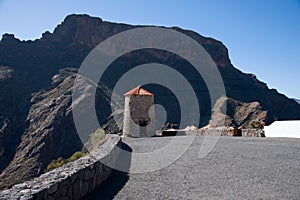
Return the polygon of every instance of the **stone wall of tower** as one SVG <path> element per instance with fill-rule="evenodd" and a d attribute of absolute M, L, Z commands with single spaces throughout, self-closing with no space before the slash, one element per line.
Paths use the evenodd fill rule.
<path fill-rule="evenodd" d="M 154 101 L 154 97 L 149 95 L 129 95 L 125 97 L 124 120 L 123 130 L 123 134 L 126 136 L 133 137 L 151 137 L 155 135 L 155 124 Z"/>

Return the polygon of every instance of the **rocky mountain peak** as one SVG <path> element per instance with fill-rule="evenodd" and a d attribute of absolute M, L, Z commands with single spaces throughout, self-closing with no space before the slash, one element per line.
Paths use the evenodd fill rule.
<path fill-rule="evenodd" d="M 104 23 L 101 18 L 95 17 L 91 17 L 87 15 L 83 14 L 78 15 L 76 14 L 71 14 L 66 17 L 61 24 L 56 27 L 53 33 L 47 32 L 43 33 L 42 39 L 47 40 L 69 44 L 75 43 L 90 46 L 90 47 L 95 46 L 95 43 L 98 43 L 104 39 L 103 37 L 101 38 L 97 37 L 96 35 L 103 33 L 103 27 Z M 91 37 L 91 35 L 95 35 L 95 38 Z"/>
<path fill-rule="evenodd" d="M 20 40 L 14 37 L 16 36 L 13 34 L 6 33 L 2 35 L 2 38 L 0 42 L 3 43 L 13 43 L 20 42 Z"/>

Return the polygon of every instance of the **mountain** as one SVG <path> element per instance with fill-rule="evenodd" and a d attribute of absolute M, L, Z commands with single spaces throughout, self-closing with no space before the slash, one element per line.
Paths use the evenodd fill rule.
<path fill-rule="evenodd" d="M 82 149 L 83 145 L 76 131 L 73 120 L 72 109 L 72 92 L 75 78 L 76 78 L 77 69 L 71 68 L 66 68 L 59 71 L 59 73 L 52 78 L 51 87 L 47 90 L 42 90 L 36 93 L 32 94 L 31 101 L 31 106 L 26 121 L 27 127 L 22 135 L 22 139 L 19 145 L 16 153 L 13 159 L 6 168 L 2 171 L 0 183 L 2 187 L 8 186 L 12 183 L 19 182 L 32 178 L 32 174 L 41 174 L 51 161 L 59 157 L 63 157 L 65 158 Z M 96 107 L 100 110 L 108 110 L 110 105 L 107 97 L 112 93 L 107 91 L 107 88 L 99 84 L 98 89 Z M 78 87 L 86 87 L 86 80 L 82 77 L 80 77 Z M 81 114 L 83 115 L 91 111 L 91 108 L 83 108 L 86 109 Z M 86 88 L 86 93 L 89 94 L 89 88 Z M 73 101 L 80 101 L 79 97 Z M 85 121 L 86 125 L 88 126 L 89 121 Z M 95 130 L 90 130 L 91 134 Z"/>
<path fill-rule="evenodd" d="M 300 104 L 300 100 L 299 99 L 295 99 L 294 97 L 293 101 L 294 100 L 298 103 Z"/>
<path fill-rule="evenodd" d="M 106 22 L 97 17 L 91 17 L 87 15 L 69 15 L 55 29 L 53 33 L 45 32 L 40 39 L 32 41 L 21 41 L 10 34 L 4 34 L 0 43 L 0 170 L 0 188 L 29 179 L 42 173 L 49 162 L 59 156 L 68 157 L 75 151 L 81 149 L 83 145 L 79 139 L 72 119 L 71 96 L 76 71 L 80 66 L 84 59 L 94 47 L 107 38 L 123 31 L 139 27 L 125 24 Z M 222 76 L 227 94 L 227 99 L 221 99 L 214 109 L 214 116 L 218 115 L 216 110 L 227 116 L 226 125 L 230 124 L 233 120 L 246 127 L 253 119 L 269 124 L 275 120 L 294 119 L 300 119 L 300 105 L 273 89 L 269 89 L 266 84 L 258 80 L 255 75 L 241 72 L 231 64 L 227 49 L 221 42 L 211 38 L 204 37 L 195 32 L 175 27 L 169 28 L 178 31 L 191 37 L 205 48 L 215 62 Z M 113 119 L 110 107 L 110 95 L 116 80 L 122 76 L 124 72 L 134 66 L 147 63 L 159 63 L 167 65 L 181 72 L 192 85 L 200 102 L 201 117 L 199 126 L 204 126 L 210 123 L 217 123 L 211 119 L 212 109 L 210 105 L 209 93 L 200 75 L 195 77 L 188 62 L 170 52 L 159 50 L 146 49 L 138 51 L 133 51 L 116 60 L 110 67 L 108 72 L 109 76 L 104 77 L 98 87 L 96 97 L 96 107 L 98 119 L 108 132 L 118 132 Z M 177 104 L 173 94 L 165 88 L 151 84 L 144 87 L 155 94 L 155 101 L 165 107 L 168 112 L 167 122 L 177 123 L 180 119 Z M 228 111 L 223 112 L 224 103 L 228 106 Z M 81 112 L 89 112 L 89 108 Z"/>

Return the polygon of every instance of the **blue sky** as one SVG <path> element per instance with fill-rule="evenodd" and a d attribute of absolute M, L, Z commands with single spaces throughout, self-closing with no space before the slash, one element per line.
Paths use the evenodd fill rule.
<path fill-rule="evenodd" d="M 259 79 L 267 83 L 270 88 L 274 88 L 290 97 L 300 98 L 299 80 L 300 68 L 300 0 L 209 0 L 205 1 L 199 0 L 184 1 L 168 0 L 155 0 L 147 1 L 137 0 L 119 1 L 111 0 L 107 1 L 95 0 L 84 1 L 80 0 L 54 0 L 50 1 L 38 0 L 0 0 L 0 34 L 11 33 L 23 40 L 40 38 L 42 33 L 48 30 L 52 32 L 56 26 L 70 13 L 84 13 L 104 19 L 102 20 L 134 24 L 173 26 L 194 30 L 204 36 L 211 37 L 222 41 L 229 50 L 230 58 L 235 67 L 245 72 L 256 74 Z"/>

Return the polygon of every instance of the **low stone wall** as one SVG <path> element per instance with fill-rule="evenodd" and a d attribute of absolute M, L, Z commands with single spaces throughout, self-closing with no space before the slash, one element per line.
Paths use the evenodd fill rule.
<path fill-rule="evenodd" d="M 210 136 L 233 136 L 232 134 L 232 130 L 231 128 L 223 127 L 218 127 L 214 128 L 199 129 L 193 130 L 183 130 L 185 129 L 177 130 L 174 129 L 170 130 L 157 131 L 156 135 L 159 136 L 172 136 L 191 135 Z M 262 129 L 238 129 L 238 131 L 240 134 L 240 136 L 247 137 L 265 137 L 264 130 Z"/>
<path fill-rule="evenodd" d="M 265 133 L 263 129 L 241 129 L 242 131 L 242 136 L 249 137 L 265 137 Z"/>
<path fill-rule="evenodd" d="M 107 163 L 108 160 L 111 163 L 115 163 L 119 155 L 119 148 L 121 144 L 121 138 L 116 135 L 109 135 L 107 140 L 98 150 L 87 156 L 53 170 L 29 181 L 20 184 L 14 185 L 11 189 L 0 191 L 0 199 L 41 199 L 78 199 L 86 195 L 98 186 L 105 180 L 108 178 L 112 170 L 110 167 L 104 165 L 102 162 Z"/>
<path fill-rule="evenodd" d="M 221 127 L 219 128 L 213 128 L 203 129 L 197 130 L 197 134 L 199 135 L 206 136 L 204 135 L 213 136 L 232 136 L 232 130 L 229 128 L 225 128 Z M 241 131 L 241 136 L 244 137 L 265 137 L 264 130 L 262 129 L 240 129 L 237 131 Z"/>

